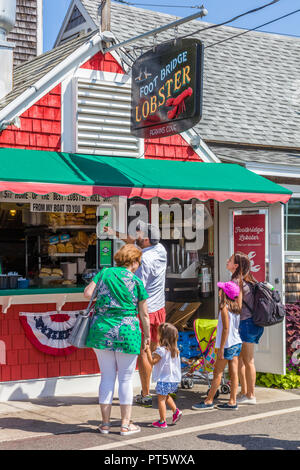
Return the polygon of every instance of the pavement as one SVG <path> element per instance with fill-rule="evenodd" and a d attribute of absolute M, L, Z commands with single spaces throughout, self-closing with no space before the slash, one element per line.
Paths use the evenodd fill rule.
<path fill-rule="evenodd" d="M 91 431 L 95 432 L 101 420 L 98 397 L 87 393 L 75 396 L 68 396 L 19 401 L 0 402 L 0 444 L 11 443 L 15 441 L 29 440 L 47 436 L 55 436 L 80 433 Z M 266 405 L 268 409 L 284 406 L 290 408 L 300 405 L 300 390 L 287 391 L 257 387 L 256 394 L 258 405 Z M 191 409 L 192 404 L 199 402 L 206 395 L 207 385 L 195 384 L 192 389 L 179 389 L 176 400 L 178 408 L 182 409 L 185 417 L 198 413 Z M 156 396 L 152 408 L 145 408 L 134 404 L 132 416 L 133 421 L 143 426 L 147 426 L 159 417 L 157 407 Z M 120 421 L 120 409 L 118 400 L 114 399 L 112 410 L 112 423 L 119 431 Z M 220 395 L 218 402 L 228 401 L 228 395 Z M 168 418 L 171 418 L 171 411 L 168 411 Z M 139 389 L 135 389 L 135 393 L 139 393 Z"/>

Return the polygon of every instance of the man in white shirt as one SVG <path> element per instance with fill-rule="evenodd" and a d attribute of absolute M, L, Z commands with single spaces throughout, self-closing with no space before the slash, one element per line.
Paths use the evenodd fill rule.
<path fill-rule="evenodd" d="M 111 235 L 115 235 L 128 243 L 134 243 L 142 249 L 142 262 L 140 267 L 135 273 L 143 282 L 149 297 L 147 301 L 150 323 L 150 345 L 151 351 L 155 350 L 158 344 L 157 331 L 159 324 L 164 323 L 166 318 L 165 305 L 165 282 L 167 263 L 167 253 L 160 241 L 160 233 L 158 228 L 150 224 L 145 223 L 141 221 L 136 227 L 137 235 L 136 239 L 118 233 L 107 227 L 103 229 Z M 147 355 L 145 351 L 141 351 L 137 363 L 142 387 L 141 394 L 136 397 L 136 402 L 147 407 L 152 407 L 152 398 L 149 393 L 152 367 L 148 360 Z"/>

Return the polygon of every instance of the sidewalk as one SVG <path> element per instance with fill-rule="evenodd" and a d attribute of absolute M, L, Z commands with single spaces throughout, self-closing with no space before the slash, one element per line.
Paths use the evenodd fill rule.
<path fill-rule="evenodd" d="M 61 434 L 87 431 L 98 426 L 100 422 L 100 412 L 98 402 L 98 397 L 87 393 L 75 396 L 65 396 L 58 398 L 46 398 L 27 401 L 13 401 L 0 403 L 0 442 L 10 441 L 57 434 Z M 206 395 L 207 385 L 194 385 L 192 390 L 179 389 L 177 396 L 177 406 L 184 411 L 184 415 L 195 414 L 191 408 L 192 404 L 199 402 Z M 256 394 L 258 404 L 288 401 L 300 399 L 300 391 L 286 391 L 257 387 Z M 154 397 L 153 408 L 145 408 L 135 405 L 133 409 L 132 419 L 138 423 L 150 423 L 158 418 L 157 402 Z M 113 403 L 112 414 L 112 422 L 119 426 L 120 420 L 120 412 L 119 403 L 116 398 Z M 218 401 L 222 402 L 228 400 L 228 395 L 220 395 Z M 140 389 L 136 389 L 135 394 L 139 393 Z M 167 416 L 171 416 L 170 410 Z"/>

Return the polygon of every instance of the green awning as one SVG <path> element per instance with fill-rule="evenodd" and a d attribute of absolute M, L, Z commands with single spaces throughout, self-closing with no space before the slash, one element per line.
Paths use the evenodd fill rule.
<path fill-rule="evenodd" d="M 9 191 L 20 194 L 26 192 L 32 192 L 38 194 L 44 194 L 55 192 L 64 195 L 76 193 L 86 196 L 98 194 L 104 197 L 110 197 L 115 195 L 148 199 L 155 197 L 166 199 L 179 198 L 185 200 L 196 198 L 203 200 L 214 199 L 221 202 L 229 199 L 238 202 L 245 200 L 252 202 L 287 202 L 293 192 L 236 164 L 212 163 L 116 157 L 30 150 L 0 148 L 1 163 L 0 172 L 0 191 Z"/>

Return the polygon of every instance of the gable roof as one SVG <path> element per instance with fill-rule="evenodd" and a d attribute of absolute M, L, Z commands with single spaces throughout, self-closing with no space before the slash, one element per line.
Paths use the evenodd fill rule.
<path fill-rule="evenodd" d="M 300 38 L 257 32 L 251 32 L 227 42 L 211 47 L 214 43 L 228 38 L 246 30 L 225 26 L 197 33 L 194 37 L 202 40 L 205 46 L 204 67 L 204 81 L 203 114 L 202 120 L 195 126 L 195 130 L 207 141 L 246 143 L 265 146 L 283 146 L 300 148 L 300 119 L 299 100 L 300 60 Z M 121 4 L 111 3 L 111 28 L 119 42 L 176 20 L 175 16 Z M 197 19 L 178 27 L 178 35 L 184 35 L 210 25 Z M 95 0 L 80 0 L 95 23 L 98 24 L 97 11 L 99 2 Z M 157 42 L 174 38 L 174 31 L 169 30 L 157 36 Z M 133 47 L 141 46 L 142 41 L 134 43 Z M 143 43 L 149 47 L 149 38 Z"/>
<path fill-rule="evenodd" d="M 268 164 L 296 166 L 300 166 L 300 151 L 296 151 L 285 149 L 261 149 L 247 147 L 243 148 L 236 146 L 236 147 L 214 144 L 210 144 L 210 148 L 219 159 L 225 162 L 232 163 L 242 163 L 246 165 L 250 162 L 258 164 L 268 163 Z"/>
<path fill-rule="evenodd" d="M 71 57 L 71 55 L 85 45 L 93 46 L 93 39 L 98 34 L 94 31 L 69 41 L 37 57 L 14 68 L 13 85 L 13 90 L 0 101 L 0 116 L 2 109 L 5 113 L 5 108 L 13 103 L 16 99 L 20 98 L 23 93 L 28 92 L 31 88 L 34 89 L 38 81 L 43 79 L 46 75 L 52 71 L 65 60 Z"/>
<path fill-rule="evenodd" d="M 300 148 L 300 115 L 297 105 L 297 90 L 300 65 L 299 54 L 300 39 L 258 32 L 250 32 L 243 36 L 214 47 L 208 47 L 219 41 L 230 37 L 244 30 L 228 27 L 221 27 L 204 31 L 194 36 L 202 40 L 207 48 L 205 54 L 203 119 L 193 128 L 207 143 L 242 143 L 257 146 Z M 36 84 L 41 79 L 51 72 L 79 49 L 100 38 L 96 30 L 69 41 L 38 57 L 15 68 L 13 90 L 0 103 L 0 117 L 12 103 Z M 176 17 L 169 15 L 119 4 L 112 3 L 111 28 L 119 42 L 174 21 Z M 210 24 L 194 20 L 178 28 L 178 35 L 185 35 Z M 97 0 L 80 0 L 83 6 L 91 16 L 93 21 L 97 22 Z M 132 60 L 141 53 L 136 47 L 143 45 L 141 41 L 125 48 Z M 174 31 L 168 30 L 158 36 L 157 42 L 174 38 Z M 244 165 L 246 157 L 239 157 L 236 150 L 234 157 Z M 272 156 L 265 153 L 260 155 L 261 161 Z M 143 44 L 149 46 L 149 38 Z M 295 157 L 294 164 L 299 160 Z M 221 160 L 223 154 L 219 152 Z"/>

